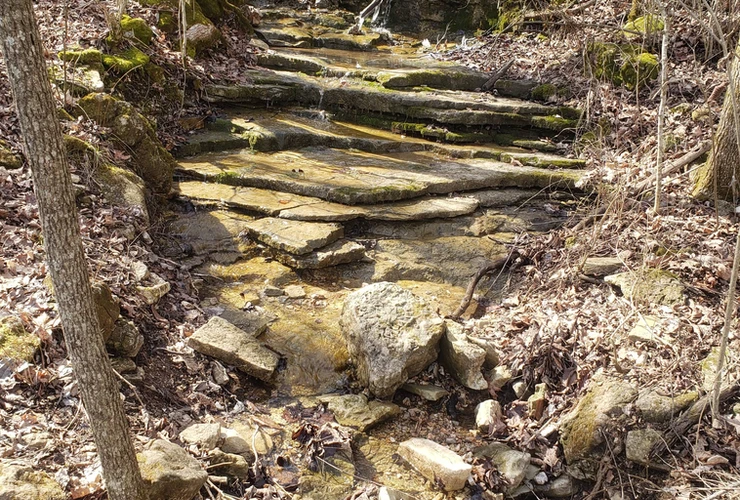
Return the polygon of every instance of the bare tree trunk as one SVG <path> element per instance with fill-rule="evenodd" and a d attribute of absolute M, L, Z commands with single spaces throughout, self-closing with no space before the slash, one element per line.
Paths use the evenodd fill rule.
<path fill-rule="evenodd" d="M 144 500 L 146 496 L 119 393 L 119 388 L 109 363 L 100 332 L 91 292 L 87 266 L 80 236 L 78 219 L 64 147 L 43 55 L 43 50 L 33 11 L 31 0 L 0 0 L 0 39 L 23 135 L 26 155 L 31 167 L 44 237 L 46 256 L 62 322 L 66 344 L 90 422 L 103 468 L 110 499 L 115 500 Z"/>
<path fill-rule="evenodd" d="M 738 148 L 735 121 L 735 112 L 733 108 L 733 88 L 735 93 L 734 100 L 740 100 L 740 63 L 739 57 L 740 53 L 740 44 L 729 61 L 732 66 L 730 73 L 731 84 L 728 89 L 723 105 L 720 120 L 714 139 L 714 146 L 706 164 L 697 171 L 694 189 L 692 194 L 699 199 L 704 200 L 712 199 L 716 185 L 718 198 L 734 202 L 738 191 L 737 183 L 740 178 L 740 152 Z"/>

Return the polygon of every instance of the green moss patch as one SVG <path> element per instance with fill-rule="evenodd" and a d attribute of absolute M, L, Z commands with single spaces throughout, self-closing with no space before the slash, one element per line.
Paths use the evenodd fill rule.
<path fill-rule="evenodd" d="M 147 22 L 141 18 L 133 18 L 127 15 L 123 15 L 121 21 L 121 27 L 124 37 L 133 39 L 146 45 L 150 44 L 153 38 L 153 33 Z"/>
<path fill-rule="evenodd" d="M 136 47 L 132 47 L 122 53 L 114 55 L 109 54 L 103 55 L 102 61 L 105 68 L 118 73 L 126 73 L 147 64 L 150 60 L 149 56 L 137 48 Z"/>
<path fill-rule="evenodd" d="M 656 79 L 658 75 L 659 63 L 657 56 L 647 52 L 643 52 L 639 45 L 631 44 L 620 44 L 595 42 L 589 45 L 587 50 L 591 64 L 590 69 L 595 78 L 610 81 L 617 86 L 623 85 L 632 90 L 636 89 L 645 85 Z"/>
<path fill-rule="evenodd" d="M 37 336 L 27 332 L 24 327 L 20 319 L 12 316 L 0 318 L 0 358 L 8 358 L 17 362 L 33 362 L 35 352 L 40 346 L 40 340 Z"/>
<path fill-rule="evenodd" d="M 71 62 L 77 64 L 84 64 L 93 65 L 102 63 L 103 55 L 101 51 L 97 49 L 89 48 L 88 49 L 72 50 L 60 51 L 57 56 L 63 61 Z"/>

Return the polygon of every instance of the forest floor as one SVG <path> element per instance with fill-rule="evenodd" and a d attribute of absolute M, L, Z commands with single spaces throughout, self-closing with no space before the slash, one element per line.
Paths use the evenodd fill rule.
<path fill-rule="evenodd" d="M 596 216 L 584 227 L 573 224 L 543 236 L 518 241 L 526 262 L 515 271 L 518 283 L 501 301 L 489 303 L 484 317 L 496 327 L 497 341 L 504 362 L 519 370 L 526 382 L 547 381 L 549 390 L 548 415 L 560 415 L 572 408 L 594 372 L 616 373 L 642 387 L 656 387 L 670 394 L 702 386 L 701 360 L 719 343 L 736 234 L 740 228 L 731 203 L 711 204 L 691 199 L 691 174 L 684 169 L 665 178 L 660 213 L 654 213 L 649 180 L 655 168 L 659 95 L 656 83 L 635 91 L 590 76 L 584 52 L 589 42 L 622 41 L 620 30 L 630 2 L 602 1 L 538 31 L 527 24 L 510 33 L 484 34 L 450 45 L 432 43 L 428 50 L 486 72 L 513 61 L 506 78 L 531 78 L 569 89 L 553 99 L 586 108 L 593 133 L 580 142 L 577 153 L 588 160 L 592 182 L 599 189 L 586 212 Z M 33 459 L 63 483 L 73 499 L 104 497 L 89 428 L 85 425 L 64 347 L 59 320 L 46 282 L 42 235 L 28 165 L 16 170 L 0 169 L 0 315 L 20 316 L 27 330 L 42 338 L 41 361 L 0 380 L 0 457 Z M 136 361 L 146 372 L 136 394 L 123 387 L 134 432 L 142 442 L 157 436 L 174 436 L 181 423 L 207 412 L 217 415 L 234 405 L 236 394 L 206 395 L 198 391 L 204 365 L 192 367 L 176 356 L 186 337 L 207 319 L 200 309 L 190 275 L 177 264 L 157 254 L 157 221 L 148 226 L 134 214 L 110 207 L 95 195 L 80 213 L 83 239 L 94 277 L 108 283 L 129 318 L 137 323 L 148 342 Z M 671 448 L 671 473 L 651 472 L 614 456 L 589 498 L 606 498 L 606 484 L 623 492 L 622 498 L 737 498 L 740 487 L 740 421 L 730 399 L 721 409 L 728 422 L 722 429 L 713 429 L 707 416 Z M 665 161 L 673 161 L 711 140 L 722 103 L 727 78 L 720 48 L 688 12 L 677 9 L 671 38 L 666 135 L 672 137 Z M 618 256 L 633 270 L 656 267 L 674 273 L 687 288 L 687 303 L 675 306 L 638 305 L 603 282 L 584 279 L 579 269 L 587 256 Z M 99 44 L 108 31 L 104 13 L 116 3 L 71 0 L 67 11 L 57 2 L 42 0 L 35 5 L 49 61 L 68 44 Z M 256 49 L 242 34 L 225 27 L 226 47 L 192 63 L 188 78 L 239 81 L 238 68 L 250 63 Z M 553 470 L 563 466 L 558 447 L 532 438 L 539 424 L 523 414 L 506 420 L 506 428 L 499 430 L 511 446 L 527 450 Z M 131 262 L 140 260 L 174 286 L 156 306 L 146 306 L 135 290 Z M 184 140 L 183 117 L 208 115 L 208 107 L 198 101 L 184 110 L 163 106 L 156 118 L 162 142 L 172 146 Z M 5 69 L 0 59 L 0 136 L 20 153 L 21 139 Z M 659 335 L 671 340 L 657 345 L 641 344 L 623 353 L 619 342 L 641 314 L 660 317 Z M 65 132 L 101 145 L 115 162 L 125 163 L 126 155 L 107 144 L 103 131 L 90 121 L 64 122 Z M 154 41 L 152 58 L 170 67 L 171 79 L 183 79 L 176 46 L 163 36 Z M 31 429 L 47 432 L 51 444 L 40 450 L 20 439 Z M 730 352 L 740 352 L 735 321 L 730 332 Z M 269 389 L 259 385 L 245 396 L 258 400 L 269 394 Z M 151 18 L 152 12 L 132 3 L 132 14 Z M 645 42 L 652 52 L 659 53 L 659 36 Z M 458 388 L 457 406 L 465 407 L 467 392 Z M 131 242 L 124 235 L 132 226 L 139 236 Z M 83 167 L 72 165 L 75 174 L 86 177 Z M 737 363 L 730 359 L 730 370 L 737 374 Z M 60 106 L 69 100 L 57 93 Z M 431 430 L 436 416 L 428 415 Z M 738 19 L 722 18 L 729 25 Z"/>

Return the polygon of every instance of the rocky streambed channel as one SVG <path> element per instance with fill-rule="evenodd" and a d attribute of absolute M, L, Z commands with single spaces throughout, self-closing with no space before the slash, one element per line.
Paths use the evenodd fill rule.
<path fill-rule="evenodd" d="M 203 92 L 220 114 L 179 149 L 174 214 L 168 224 L 169 255 L 190 269 L 200 290 L 201 305 L 212 319 L 188 338 L 189 347 L 214 359 L 213 385 L 227 387 L 231 380 L 223 366 L 242 371 L 265 388 L 264 413 L 249 410 L 253 404 L 234 409 L 232 423 L 196 422 L 180 438 L 210 455 L 211 474 L 224 479 L 254 477 L 257 455 L 276 484 L 302 498 L 344 498 L 366 487 L 366 498 L 465 498 L 483 494 L 469 478 L 474 457 L 492 461 L 505 481 L 498 491 L 519 495 L 570 496 L 576 486 L 569 477 L 546 474 L 525 453 L 488 438 L 501 410 L 487 389 L 505 385 L 511 379 L 476 319 L 463 324 L 444 318 L 457 307 L 473 274 L 508 252 L 507 245 L 522 232 L 545 232 L 562 224 L 577 199 L 583 161 L 558 155 L 558 143 L 570 140 L 580 112 L 535 101 L 537 82 L 498 80 L 493 94 L 479 91 L 490 77 L 419 54 L 408 39 L 396 46 L 386 33 L 346 34 L 352 18 L 344 13 L 286 15 L 278 10 L 264 12 L 262 31 L 273 47 L 257 61 L 261 67 L 247 71 L 252 84 L 240 86 L 212 85 Z M 479 305 L 473 300 L 466 317 L 474 315 Z M 427 382 L 446 379 L 445 387 Z"/>

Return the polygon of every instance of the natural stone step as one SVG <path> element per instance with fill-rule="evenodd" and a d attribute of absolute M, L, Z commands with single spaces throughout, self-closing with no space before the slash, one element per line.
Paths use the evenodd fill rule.
<path fill-rule="evenodd" d="M 395 153 L 383 155 L 323 148 L 307 148 L 297 151 L 256 154 L 249 151 L 206 154 L 180 162 L 180 172 L 190 177 L 242 186 L 256 187 L 293 193 L 351 205 L 377 203 L 415 198 L 427 194 L 439 194 L 497 187 L 546 188 L 555 187 L 572 190 L 581 176 L 581 171 L 557 171 L 525 166 L 517 166 L 487 159 L 445 159 L 426 152 Z"/>
<path fill-rule="evenodd" d="M 275 254 L 275 258 L 281 263 L 289 267 L 296 269 L 320 269 L 359 261 L 365 258 L 365 247 L 355 242 L 346 240 L 340 240 L 330 245 L 326 246 L 306 255 L 296 255 L 279 252 Z"/>
<path fill-rule="evenodd" d="M 204 152 L 229 150 L 249 146 L 252 150 L 265 152 L 316 146 L 344 149 L 354 149 L 375 153 L 429 151 L 456 158 L 487 158 L 511 162 L 515 161 L 525 165 L 561 168 L 584 168 L 585 161 L 544 153 L 537 153 L 517 148 L 509 148 L 488 144 L 471 146 L 441 144 L 392 132 L 406 132 L 408 123 L 386 122 L 387 131 L 352 123 L 333 120 L 317 113 L 312 114 L 295 110 L 280 112 L 257 110 L 232 110 L 228 118 L 219 120 L 210 126 L 219 130 L 207 130 L 192 136 L 188 143 L 178 148 L 177 156 L 188 156 Z M 524 141 L 529 147 L 546 149 L 555 147 L 541 141 Z M 418 135 L 429 137 L 430 129 L 423 125 Z M 521 140 L 503 136 L 502 142 L 512 143 Z M 486 136 L 486 140 L 496 140 L 495 136 Z"/>
<path fill-rule="evenodd" d="M 361 218 L 372 220 L 398 221 L 453 217 L 471 213 L 477 208 L 478 203 L 475 199 L 467 197 L 422 198 L 385 204 L 352 206 L 329 202 L 316 198 L 256 188 L 242 187 L 196 181 L 176 183 L 175 189 L 192 200 L 213 204 L 222 203 L 235 208 L 256 212 L 283 219 L 310 221 L 337 222 Z M 527 190 L 525 199 L 531 196 Z M 247 222 L 241 228 L 247 229 Z"/>
<path fill-rule="evenodd" d="M 298 255 L 304 255 L 338 240 L 343 236 L 343 228 L 339 223 L 303 222 L 267 217 L 246 224 L 246 231 L 249 235 L 266 244 L 276 249 Z"/>
<path fill-rule="evenodd" d="M 548 106 L 527 101 L 472 92 L 458 91 L 436 91 L 422 90 L 411 92 L 390 90 L 367 82 L 356 81 L 347 82 L 330 79 L 323 79 L 295 73 L 261 70 L 244 70 L 245 75 L 254 82 L 249 85 L 212 85 L 206 88 L 207 99 L 213 103 L 241 103 L 281 105 L 297 104 L 315 106 L 325 109 L 351 109 L 402 117 L 406 119 L 433 120 L 441 124 L 472 126 L 504 126 L 531 127 L 547 133 L 556 133 L 576 126 L 580 112 L 572 108 Z"/>
<path fill-rule="evenodd" d="M 403 89 L 417 87 L 424 87 L 451 90 L 479 91 L 489 78 L 489 74 L 475 71 L 449 62 L 436 60 L 427 55 L 421 56 L 397 55 L 390 51 L 378 52 L 358 52 L 327 49 L 314 49 L 309 52 L 292 49 L 279 49 L 267 51 L 257 55 L 257 64 L 270 69 L 303 73 L 316 76 L 344 78 L 356 78 L 368 81 L 377 81 L 387 88 Z M 530 98 L 539 83 L 529 80 L 511 80 L 499 79 L 493 87 L 499 95 L 524 99 Z"/>

